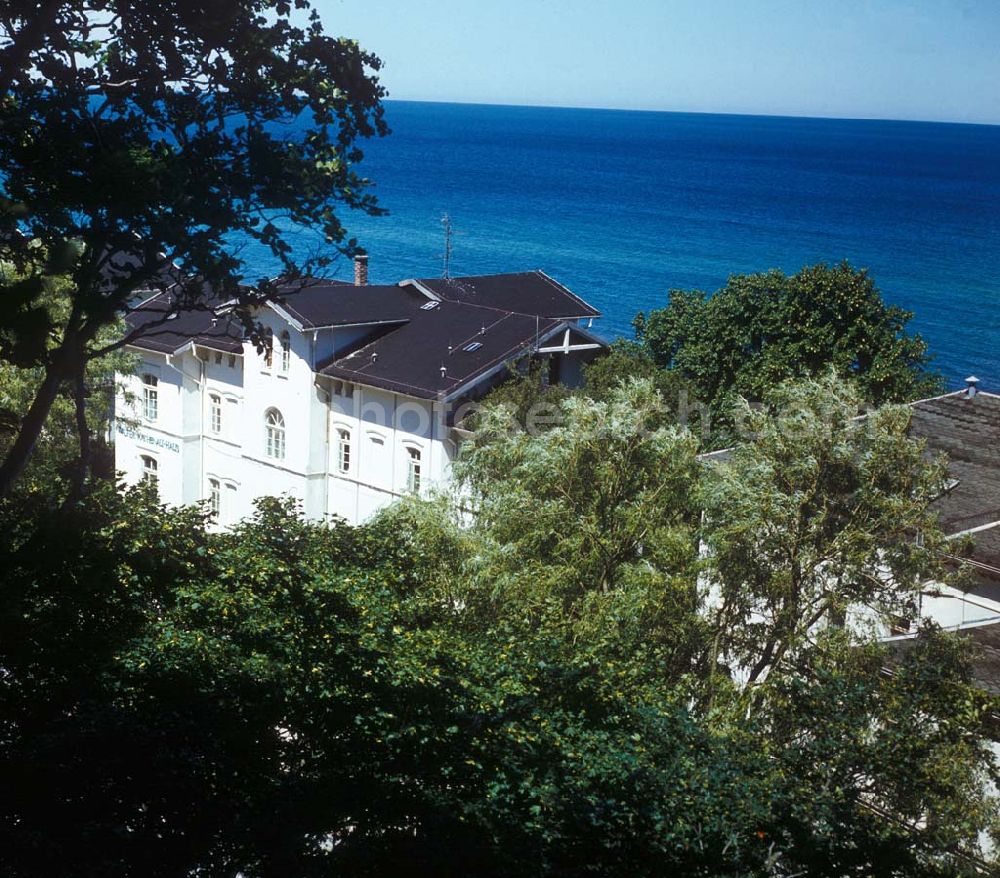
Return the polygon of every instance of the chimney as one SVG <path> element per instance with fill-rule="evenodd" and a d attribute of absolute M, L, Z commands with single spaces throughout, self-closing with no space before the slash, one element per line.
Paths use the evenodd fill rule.
<path fill-rule="evenodd" d="M 354 258 L 354 286 L 363 286 L 368 285 L 368 255 L 365 253 L 358 253 Z"/>
<path fill-rule="evenodd" d="M 970 376 L 965 379 L 967 387 L 966 398 L 971 399 L 975 397 L 977 393 L 977 385 L 980 383 L 978 378 L 974 376 Z"/>

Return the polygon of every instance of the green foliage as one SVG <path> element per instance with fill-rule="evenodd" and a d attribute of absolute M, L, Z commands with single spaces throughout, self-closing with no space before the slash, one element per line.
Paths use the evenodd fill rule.
<path fill-rule="evenodd" d="M 574 393 L 562 384 L 548 382 L 548 362 L 535 359 L 522 365 L 508 367 L 508 373 L 505 380 L 487 394 L 480 404 L 484 407 L 502 409 L 515 426 L 537 430 L 546 430 L 558 420 L 560 404 Z M 479 419 L 474 413 L 467 426 L 478 430 Z"/>
<path fill-rule="evenodd" d="M 713 662 L 769 635 L 745 615 L 702 613 L 707 572 L 728 571 L 724 558 L 746 540 L 763 546 L 751 588 L 785 600 L 780 533 L 795 538 L 786 521 L 802 521 L 799 556 L 839 547 L 844 590 L 879 563 L 870 548 L 877 535 L 885 537 L 904 600 L 926 560 L 894 537 L 920 518 L 936 469 L 904 435 L 899 411 L 886 410 L 866 433 L 851 427 L 851 392 L 830 380 L 782 391 L 806 402 L 788 431 L 771 415 L 755 414 L 758 442 L 724 468 L 705 471 L 694 456 L 695 441 L 665 421 L 663 400 L 647 380 L 630 382 L 601 403 L 563 400 L 564 424 L 538 435 L 500 435 L 470 448 L 461 468 L 469 486 L 455 498 L 409 499 L 362 527 L 305 523 L 293 503 L 262 499 L 255 516 L 228 534 L 207 534 L 201 513 L 161 509 L 149 491 L 101 489 L 57 508 L 39 491 L 0 503 L 0 566 L 5 572 L 0 628 L 0 863 L 8 875 L 242 875 L 723 876 L 968 875 L 978 832 L 994 827 L 998 808 L 983 791 L 995 772 L 988 745 L 997 700 L 973 687 L 967 650 L 957 638 L 929 629 L 893 652 L 847 625 L 798 630 L 792 644 L 753 687 L 728 679 Z M 714 504 L 702 530 L 700 498 L 720 501 L 740 481 L 756 492 L 776 524 L 765 532 L 759 512 L 739 505 L 726 518 Z M 809 500 L 814 481 L 830 492 L 829 509 Z M 707 537 L 717 555 L 699 560 L 697 546 Z M 499 429 L 501 413 L 489 408 L 483 422 Z"/>
<path fill-rule="evenodd" d="M 257 293 L 239 285 L 245 268 L 234 240 L 252 240 L 281 262 L 287 278 L 325 267 L 333 255 L 356 250 L 337 214 L 343 208 L 375 213 L 380 210 L 358 170 L 361 139 L 386 133 L 377 75 L 381 62 L 350 39 L 330 38 L 305 0 L 243 0 L 206 4 L 89 0 L 40 4 L 14 0 L 0 18 L 0 260 L 18 273 L 0 278 L 5 307 L 0 315 L 1 359 L 15 367 L 39 367 L 45 374 L 0 467 L 0 496 L 8 494 L 28 461 L 62 382 L 79 380 L 89 361 L 127 343 L 127 336 L 109 342 L 99 336 L 141 298 L 169 286 L 174 309 L 206 308 L 219 299 L 236 298 L 246 306 L 275 292 L 266 282 Z M 68 277 L 69 314 L 56 321 L 44 304 L 49 278 Z M 290 233 L 301 243 L 298 252 L 291 250 Z M 237 312 L 253 330 L 247 308 Z"/>
<path fill-rule="evenodd" d="M 821 375 L 832 366 L 841 377 L 854 379 L 863 398 L 870 403 L 903 402 L 934 394 L 941 386 L 940 377 L 930 371 L 926 342 L 905 330 L 911 314 L 886 304 L 868 273 L 843 263 L 834 267 L 816 264 L 790 276 L 776 270 L 754 275 L 733 275 L 725 286 L 710 296 L 698 291 L 671 291 L 668 307 L 636 316 L 636 333 L 658 365 L 679 373 L 692 384 L 700 400 L 710 405 L 716 418 L 727 419 L 729 406 L 739 396 L 755 401 L 763 400 L 769 390 L 788 378 Z"/>
<path fill-rule="evenodd" d="M 710 421 L 695 400 L 690 385 L 677 371 L 660 368 L 644 346 L 637 342 L 618 339 L 613 342 L 605 353 L 583 366 L 583 385 L 575 388 L 547 382 L 547 362 L 531 362 L 526 369 L 512 369 L 508 379 L 490 392 L 482 401 L 482 407 L 503 407 L 516 425 L 534 433 L 540 433 L 563 422 L 561 404 L 572 397 L 608 403 L 622 386 L 638 380 L 649 382 L 661 397 L 663 422 L 689 426 L 695 435 L 707 441 Z M 473 418 L 469 425 L 475 428 L 477 420 Z"/>
<path fill-rule="evenodd" d="M 784 660 L 791 661 L 817 625 L 842 619 L 850 608 L 867 607 L 870 615 L 851 624 L 886 624 L 894 617 L 913 618 L 921 583 L 948 579 L 943 559 L 945 539 L 928 504 L 945 490 L 945 464 L 926 460 L 924 444 L 907 436 L 911 410 L 903 406 L 885 407 L 858 419 L 859 402 L 856 392 L 830 375 L 822 379 L 791 382 L 768 395 L 765 412 L 743 405 L 742 420 L 747 442 L 733 450 L 724 464 L 710 463 L 704 483 L 705 537 L 710 552 L 710 578 L 718 586 L 716 617 L 721 649 L 736 659 L 754 681 Z"/>
<path fill-rule="evenodd" d="M 107 440 L 114 404 L 116 373 L 130 372 L 134 357 L 120 350 L 87 363 L 80 384 L 62 381 L 21 485 L 26 489 L 51 491 L 58 485 L 71 484 L 92 468 L 104 478 L 113 478 L 113 450 Z M 17 346 L 23 337 L 21 333 L 0 327 L 0 459 L 8 453 L 45 378 L 45 366 L 38 364 L 18 365 Z M 52 329 L 41 342 L 46 351 L 55 347 L 71 312 L 73 292 L 72 282 L 65 275 L 56 277 L 37 275 L 31 280 L 39 286 L 33 298 L 35 308 L 44 313 L 44 325 Z M 95 341 L 111 345 L 124 331 L 123 321 L 116 321 L 101 331 Z M 87 460 L 83 462 L 78 414 L 82 415 L 87 433 Z M 78 393 L 83 401 L 80 413 L 77 408 Z M 14 276 L 7 266 L 8 277 Z"/>
<path fill-rule="evenodd" d="M 600 401 L 607 401 L 622 384 L 632 380 L 648 380 L 662 397 L 668 408 L 677 411 L 679 422 L 683 413 L 677 410 L 683 406 L 686 392 L 690 392 L 690 386 L 679 373 L 661 368 L 652 357 L 646 347 L 638 342 L 619 339 L 612 343 L 607 354 L 596 359 L 584 367 L 584 383 L 581 395 Z"/>
<path fill-rule="evenodd" d="M 620 387 L 606 404 L 573 397 L 561 403 L 559 425 L 535 437 L 526 431 L 509 430 L 505 412 L 498 408 L 485 411 L 476 438 L 465 446 L 457 471 L 459 489 L 469 497 L 478 527 L 517 560 L 514 565 L 498 556 L 486 577 L 499 589 L 509 574 L 519 575 L 530 567 L 530 577 L 544 595 L 558 588 L 570 596 L 595 587 L 606 591 L 654 566 L 672 567 L 656 553 L 673 551 L 674 540 L 668 532 L 682 524 L 691 507 L 688 492 L 695 478 L 694 444 L 686 434 L 664 425 L 664 404 L 650 383 L 637 381 Z"/>

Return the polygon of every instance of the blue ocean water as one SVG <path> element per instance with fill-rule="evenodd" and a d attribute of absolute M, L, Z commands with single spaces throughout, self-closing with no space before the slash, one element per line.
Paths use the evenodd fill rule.
<path fill-rule="evenodd" d="M 452 275 L 543 269 L 604 311 L 596 327 L 609 336 L 630 335 L 635 312 L 665 305 L 669 288 L 718 289 L 730 274 L 778 267 L 791 272 L 806 264 L 844 260 L 869 268 L 886 298 L 916 312 L 911 326 L 926 337 L 950 385 L 975 372 L 989 388 L 1000 390 L 1000 127 L 889 121 L 868 121 L 422 103 L 389 101 L 386 106 L 392 135 L 367 145 L 362 170 L 377 183 L 376 192 L 389 217 L 347 216 L 349 227 L 370 253 L 372 282 L 441 274 L 444 242 L 440 218 L 447 211 L 454 224 Z M 343 264 L 337 274 L 348 278 L 351 268 Z"/>

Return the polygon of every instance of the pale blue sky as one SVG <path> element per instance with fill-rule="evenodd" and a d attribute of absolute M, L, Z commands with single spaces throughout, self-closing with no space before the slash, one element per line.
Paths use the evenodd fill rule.
<path fill-rule="evenodd" d="M 1000 0 L 488 0 L 315 0 L 329 31 L 354 37 L 385 60 L 383 80 L 397 99 L 876 118 L 917 119 L 1000 123 Z"/>

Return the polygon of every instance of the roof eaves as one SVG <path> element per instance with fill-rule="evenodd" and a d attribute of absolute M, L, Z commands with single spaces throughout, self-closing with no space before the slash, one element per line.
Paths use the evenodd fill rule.
<path fill-rule="evenodd" d="M 315 328 L 300 315 L 284 303 L 280 304 L 275 301 L 269 301 L 265 303 L 268 306 L 293 326 L 296 330 L 301 331 Z M 297 317 L 292 315 L 298 315 Z"/>
<path fill-rule="evenodd" d="M 348 380 L 360 385 L 411 396 L 422 399 L 437 399 L 440 395 L 440 391 L 415 385 L 411 385 L 398 380 L 385 378 L 331 364 L 325 369 L 333 369 L 336 374 L 330 374 L 325 370 L 317 374 L 325 378 L 335 380 Z"/>
<path fill-rule="evenodd" d="M 317 325 L 312 325 L 305 328 L 309 331 L 326 329 L 347 328 L 365 326 L 381 326 L 397 324 L 402 325 L 410 322 L 410 317 L 372 321 L 368 320 L 349 323 L 336 323 Z"/>

